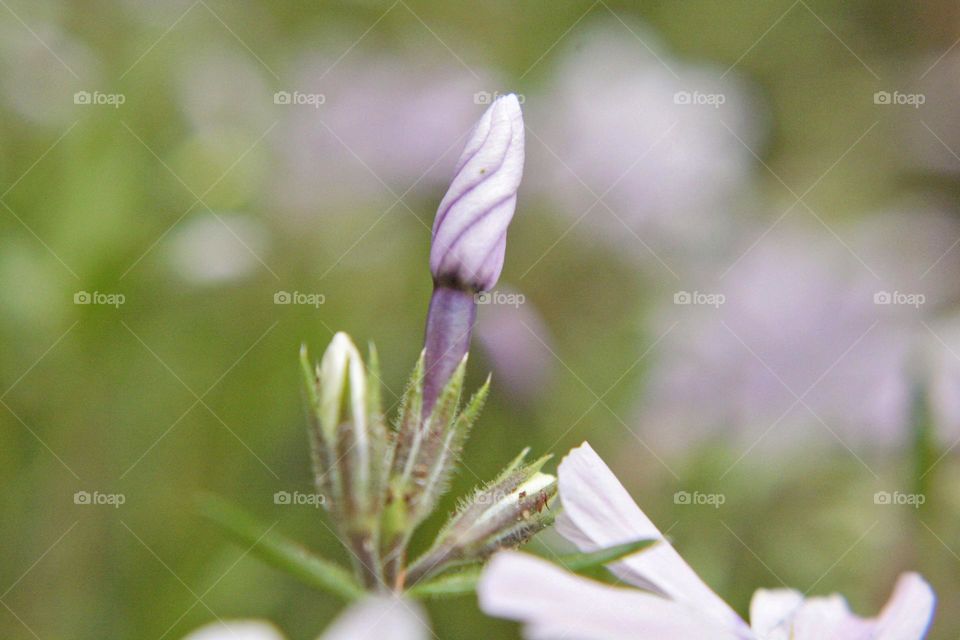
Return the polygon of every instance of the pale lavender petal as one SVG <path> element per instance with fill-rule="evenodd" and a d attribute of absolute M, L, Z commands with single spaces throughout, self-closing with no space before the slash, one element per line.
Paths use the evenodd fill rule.
<path fill-rule="evenodd" d="M 696 610 L 653 594 L 607 585 L 572 574 L 546 561 L 527 554 L 507 551 L 496 554 L 484 570 L 478 589 L 480 607 L 486 614 L 524 622 L 525 637 L 534 640 L 659 640 L 667 637 L 673 640 L 735 640 L 746 637 L 725 629 Z"/>
<path fill-rule="evenodd" d="M 915 573 L 907 573 L 900 576 L 890 599 L 884 607 L 876 621 L 875 640 L 918 640 L 924 637 L 932 621 L 936 597 L 931 587 L 922 577 Z"/>
<path fill-rule="evenodd" d="M 838 595 L 807 599 L 790 621 L 785 623 L 770 636 L 770 640 L 872 640 L 874 626 L 870 621 L 860 618 L 851 612 L 844 598 Z"/>
<path fill-rule="evenodd" d="M 204 626 L 187 635 L 183 640 L 284 640 L 284 636 L 272 625 L 264 621 L 252 620 L 232 620 L 228 621 L 219 621 Z"/>
<path fill-rule="evenodd" d="M 506 230 L 514 214 L 517 190 L 522 179 L 524 155 L 524 127 L 518 99 L 512 94 L 496 99 L 475 127 L 457 164 L 456 173 L 446 194 L 440 204 L 434 223 L 430 262 L 431 271 L 436 282 L 481 291 L 489 290 L 495 284 L 503 265 Z"/>
<path fill-rule="evenodd" d="M 586 552 L 643 538 L 665 540 L 650 549 L 610 566 L 611 570 L 624 581 L 659 593 L 712 617 L 716 623 L 741 633 L 749 633 L 747 626 L 728 605 L 707 586 L 664 538 L 662 534 L 637 506 L 617 478 L 588 444 L 584 443 L 566 456 L 559 466 L 559 489 L 563 510 L 558 520 L 558 531 Z"/>
<path fill-rule="evenodd" d="M 803 599 L 799 593 L 787 590 L 759 591 L 755 594 L 751 606 L 751 619 L 755 632 L 765 640 L 922 640 L 931 622 L 936 597 L 929 584 L 917 574 L 909 573 L 901 576 L 890 599 L 877 618 L 867 619 L 855 615 L 849 608 L 845 599 L 839 595 Z"/>
<path fill-rule="evenodd" d="M 319 640 L 425 640 L 431 637 L 429 624 L 423 611 L 418 603 L 404 599 L 385 596 L 368 599 L 353 605 L 338 617 Z"/>
<path fill-rule="evenodd" d="M 750 606 L 750 621 L 752 630 L 763 639 L 775 637 L 775 632 L 779 632 L 801 607 L 804 601 L 803 593 L 790 589 L 778 589 L 774 590 L 760 589 L 753 594 Z"/>

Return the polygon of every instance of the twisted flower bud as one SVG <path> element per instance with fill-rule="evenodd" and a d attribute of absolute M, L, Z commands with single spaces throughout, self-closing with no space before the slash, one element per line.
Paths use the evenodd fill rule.
<path fill-rule="evenodd" d="M 488 291 L 495 285 L 503 266 L 507 228 L 514 214 L 518 188 L 522 177 L 524 158 L 524 127 L 517 96 L 510 94 L 499 98 L 489 107 L 475 127 L 457 163 L 453 180 L 439 207 L 433 226 L 430 266 L 435 282 L 473 291 Z"/>
<path fill-rule="evenodd" d="M 454 178 L 440 205 L 434 222 L 430 264 L 435 286 L 428 315 L 426 337 L 426 369 L 423 412 L 429 414 L 441 390 L 467 351 L 476 314 L 474 294 L 489 290 L 495 285 L 503 267 L 507 228 L 514 214 L 518 188 L 522 177 L 524 157 L 524 128 L 518 98 L 511 93 L 499 98 L 489 107 L 475 127 L 457 163 Z"/>

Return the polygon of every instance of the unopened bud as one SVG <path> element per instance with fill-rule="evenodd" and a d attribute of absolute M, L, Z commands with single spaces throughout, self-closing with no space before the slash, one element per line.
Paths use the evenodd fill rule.
<path fill-rule="evenodd" d="M 514 94 L 499 97 L 487 110 L 474 128 L 456 166 L 456 172 L 449 188 L 439 207 L 433 226 L 433 241 L 430 258 L 430 267 L 436 282 L 479 291 L 488 291 L 496 283 L 503 266 L 507 228 L 514 214 L 518 188 L 522 177 L 524 158 L 524 127 L 519 102 Z"/>
<path fill-rule="evenodd" d="M 557 481 L 554 476 L 538 471 L 550 456 L 521 467 L 522 455 L 491 484 L 477 492 L 460 506 L 457 512 L 442 530 L 433 548 L 416 561 L 410 568 L 409 577 L 411 583 L 456 564 L 479 561 L 501 548 L 518 546 L 550 524 L 555 516 L 549 507 L 557 492 Z"/>
<path fill-rule="evenodd" d="M 336 333 L 318 367 L 312 371 L 304 350 L 300 353 L 307 385 L 308 413 L 311 419 L 311 441 L 316 482 L 319 491 L 330 498 L 326 502 L 354 552 L 360 571 L 369 585 L 380 583 L 379 561 L 376 557 L 378 544 L 377 524 L 383 504 L 383 479 L 386 474 L 384 454 L 387 449 L 387 437 L 380 410 L 377 390 L 369 388 L 376 376 L 369 380 L 362 358 L 350 338 L 344 333 Z"/>

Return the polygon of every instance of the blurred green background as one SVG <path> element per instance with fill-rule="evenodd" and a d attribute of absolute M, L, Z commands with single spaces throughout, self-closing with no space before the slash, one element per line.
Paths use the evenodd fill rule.
<path fill-rule="evenodd" d="M 956 217 L 960 182 L 955 105 L 960 8 L 950 2 L 545 2 L 536 0 L 353 2 L 196 2 L 1 0 L 0 5 L 0 283 L 0 401 L 0 605 L 0 627 L 7 638 L 178 638 L 216 616 L 268 618 L 296 640 L 316 637 L 341 605 L 262 564 L 195 516 L 190 499 L 200 489 L 222 494 L 327 557 L 347 561 L 321 510 L 273 504 L 275 491 L 310 491 L 311 475 L 298 383 L 297 350 L 303 341 L 318 355 L 337 329 L 378 345 L 384 373 L 384 400 L 393 406 L 419 351 L 429 293 L 429 227 L 468 126 L 483 112 L 481 92 L 517 91 L 526 97 L 528 173 L 510 235 L 502 284 L 527 296 L 519 348 L 478 350 L 469 370 L 472 387 L 494 370 L 493 396 L 468 445 L 462 470 L 445 504 L 493 474 L 523 446 L 558 455 L 587 438 L 710 585 L 745 615 L 754 588 L 788 585 L 815 593 L 843 592 L 860 615 L 875 615 L 902 570 L 917 569 L 932 582 L 941 602 L 931 638 L 958 637 L 960 470 L 946 442 L 910 436 L 894 447 L 851 454 L 844 446 L 741 458 L 747 446 L 714 438 L 662 456 L 644 440 L 646 426 L 637 418 L 655 359 L 639 359 L 659 337 L 649 319 L 678 286 L 666 271 L 634 260 L 645 248 L 611 249 L 607 237 L 590 233 L 597 209 L 571 230 L 583 209 L 564 215 L 544 175 L 572 165 L 554 131 L 577 131 L 577 117 L 564 121 L 563 62 L 602 39 L 634 39 L 672 65 L 696 66 L 737 77 L 752 105 L 740 113 L 750 134 L 746 176 L 727 208 L 751 226 L 746 247 L 801 194 L 827 225 L 863 219 L 909 195 Z M 472 597 L 428 606 L 438 638 L 520 637 L 517 626 L 481 616 Z M 895 487 L 927 496 L 920 509 L 877 507 L 874 492 Z M 685 261 L 699 266 L 709 249 L 686 252 L 654 236 L 650 243 L 678 273 Z M 885 109 L 872 94 L 892 90 L 924 92 L 926 105 Z M 675 504 L 679 489 L 724 493 L 720 509 Z M 77 504 L 76 492 L 122 496 L 123 505 Z M 312 293 L 315 304 L 274 304 L 277 292 Z M 547 534 L 532 547 L 564 543 Z M 512 367 L 530 369 L 511 381 Z"/>

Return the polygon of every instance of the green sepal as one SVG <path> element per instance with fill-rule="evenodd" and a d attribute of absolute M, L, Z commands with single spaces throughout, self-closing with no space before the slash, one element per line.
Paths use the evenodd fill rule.
<path fill-rule="evenodd" d="M 561 555 L 554 562 L 571 571 L 577 572 L 591 570 L 614 562 L 644 550 L 645 550 L 661 541 L 657 539 L 639 539 L 634 541 L 605 548 L 590 552 L 583 552 Z"/>
<path fill-rule="evenodd" d="M 660 541 L 653 539 L 643 539 L 590 552 L 586 552 L 562 555 L 550 561 L 572 572 L 588 571 L 618 561 L 626 557 L 645 550 Z M 482 571 L 482 566 L 474 565 L 452 573 L 448 573 L 415 585 L 408 592 L 411 596 L 423 598 L 433 598 L 456 597 L 475 593 Z"/>
<path fill-rule="evenodd" d="M 329 441 L 324 431 L 320 415 L 319 379 L 319 369 L 310 363 L 307 346 L 302 343 L 299 356 L 308 424 L 308 438 L 315 486 L 320 493 L 331 497 L 325 505 L 328 510 L 341 508 L 342 503 L 342 481 L 335 463 L 334 452 L 334 443 Z"/>
<path fill-rule="evenodd" d="M 446 492 L 470 428 L 481 410 L 489 390 L 489 381 L 472 397 L 464 411 L 457 413 L 461 396 L 467 361 L 465 356 L 443 391 L 425 425 L 425 438 L 415 465 L 413 479 L 416 491 L 411 507 L 411 526 L 415 528 L 433 511 L 439 500 Z"/>

